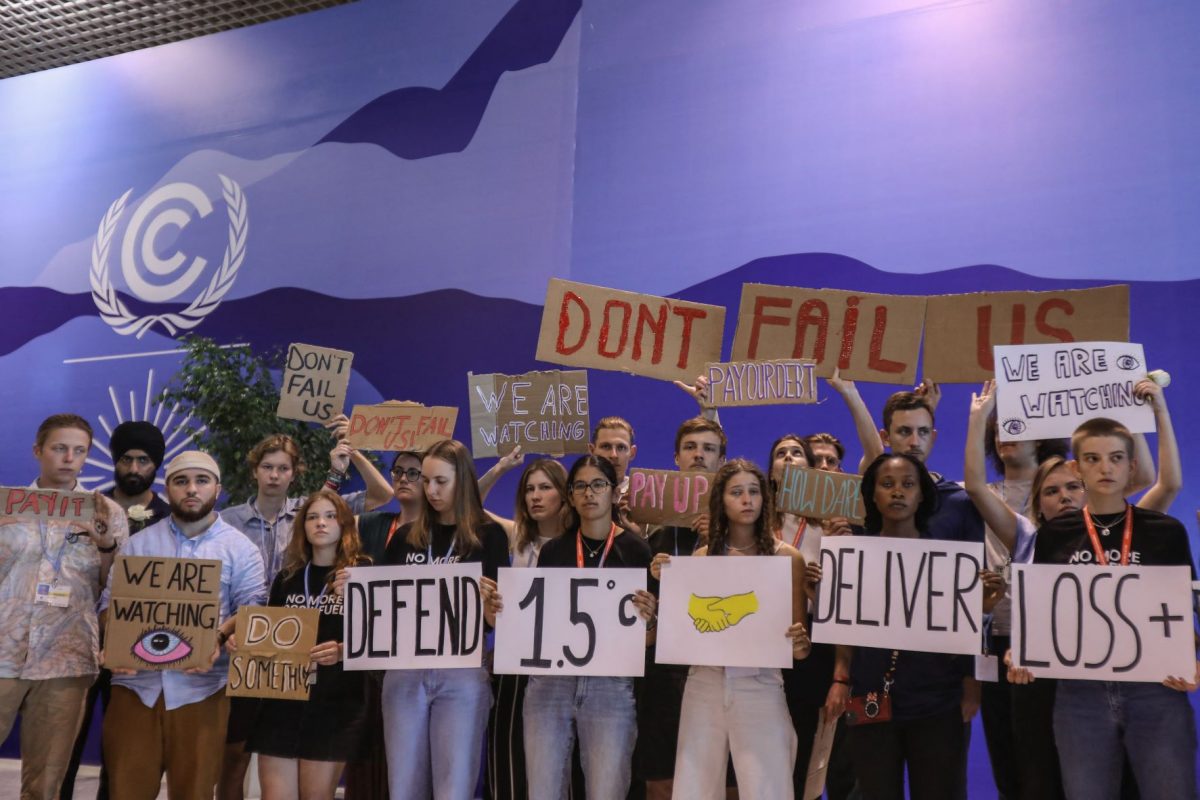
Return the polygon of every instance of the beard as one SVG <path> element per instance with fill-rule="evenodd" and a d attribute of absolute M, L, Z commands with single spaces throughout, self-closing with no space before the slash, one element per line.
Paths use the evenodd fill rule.
<path fill-rule="evenodd" d="M 132 471 L 124 474 L 114 474 L 115 480 L 117 486 L 124 495 L 128 497 L 134 497 L 141 494 L 152 487 L 154 479 L 154 472 L 147 476 Z"/>
<path fill-rule="evenodd" d="M 195 522 L 203 519 L 209 515 L 215 507 L 217 498 L 214 497 L 194 511 L 178 506 L 173 501 L 171 504 L 172 515 L 182 522 Z"/>

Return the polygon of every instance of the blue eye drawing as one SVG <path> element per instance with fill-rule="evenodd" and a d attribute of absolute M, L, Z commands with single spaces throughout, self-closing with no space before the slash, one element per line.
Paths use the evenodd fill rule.
<path fill-rule="evenodd" d="M 177 632 L 163 628 L 154 628 L 143 633 L 135 642 L 131 650 L 134 656 L 149 665 L 160 666 L 184 660 L 192 653 L 193 649 L 190 641 Z"/>
<path fill-rule="evenodd" d="M 1128 371 L 1134 370 L 1140 367 L 1140 362 L 1135 356 L 1126 354 L 1118 357 L 1115 362 L 1116 366 L 1120 369 Z"/>
<path fill-rule="evenodd" d="M 1001 427 L 1008 435 L 1019 435 L 1026 430 L 1026 423 L 1020 419 L 1012 418 L 1004 421 Z"/>

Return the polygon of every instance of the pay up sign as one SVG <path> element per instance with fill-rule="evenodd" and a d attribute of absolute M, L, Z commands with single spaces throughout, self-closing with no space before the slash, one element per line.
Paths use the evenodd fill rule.
<path fill-rule="evenodd" d="M 824 537 L 819 561 L 823 576 L 817 587 L 812 619 L 812 640 L 818 642 L 872 647 L 974 655 L 980 651 L 983 595 L 978 573 L 984 562 L 983 544 L 936 540 L 881 537 Z"/>
<path fill-rule="evenodd" d="M 451 668 L 481 667 L 483 651 L 483 618 L 480 588 L 481 564 L 474 562 L 415 566 L 358 567 L 350 569 L 345 591 L 344 620 L 344 666 L 348 670 Z"/>
<path fill-rule="evenodd" d="M 660 379 L 692 381 L 705 363 L 720 360 L 725 310 L 721 307 L 623 291 L 554 279 L 548 285 L 536 354 L 538 360 L 567 365 L 621 371 Z"/>
<path fill-rule="evenodd" d="M 320 611 L 311 608 L 242 606 L 238 611 L 236 628 L 239 648 L 230 655 L 227 688 L 226 693 L 231 696 L 308 700 L 310 688 L 310 677 L 315 677 L 317 666 L 310 661 L 309 654 L 317 639 Z"/>
<path fill-rule="evenodd" d="M 1133 387 L 1147 375 L 1144 352 L 1140 344 L 1113 342 L 1088 342 L 1084 343 L 996 346 L 995 351 L 999 438 L 1004 441 L 1034 440 L 1069 437 L 1082 422 L 1094 417 L 1107 417 L 1122 423 L 1134 433 L 1155 431 L 1152 408 L 1133 394 Z"/>
<path fill-rule="evenodd" d="M 1037 677 L 1114 681 L 1159 682 L 1171 675 L 1191 679 L 1195 669 L 1190 569 L 1186 566 L 1108 567 L 1069 565 L 1013 565 L 1012 646 L 1014 664 L 1028 669 Z"/>
<path fill-rule="evenodd" d="M 277 415 L 281 418 L 326 423 L 343 410 L 350 376 L 353 354 L 345 351 L 294 343 L 289 346 Z"/>
<path fill-rule="evenodd" d="M 545 453 L 553 455 L 588 452 L 590 428 L 589 421 L 587 373 L 583 370 L 559 371 L 560 370 L 531 372 L 514 376 L 500 374 L 468 375 L 473 455 L 479 457 L 508 455 L 516 446 L 521 446 L 524 452 Z"/>
<path fill-rule="evenodd" d="M 91 520 L 94 514 L 94 498 L 91 492 L 76 492 L 41 489 L 26 487 L 0 487 L 0 518 L 11 517 L 67 522 L 85 523 Z"/>
<path fill-rule="evenodd" d="M 684 472 L 635 468 L 629 471 L 629 515 L 632 520 L 640 524 L 657 524 L 690 526 L 697 516 L 707 512 L 710 487 L 715 476 L 711 473 L 692 471 Z"/>
<path fill-rule="evenodd" d="M 496 619 L 495 673 L 502 674 L 626 676 L 643 676 L 646 626 L 633 603 L 634 592 L 646 588 L 646 569 L 500 568 L 497 584 L 505 606 Z"/>
<path fill-rule="evenodd" d="M 145 670 L 184 669 L 209 666 L 209 660 L 216 646 L 220 609 L 221 562 L 217 560 L 119 556 L 112 567 L 105 645 L 105 663 L 107 667 Z"/>

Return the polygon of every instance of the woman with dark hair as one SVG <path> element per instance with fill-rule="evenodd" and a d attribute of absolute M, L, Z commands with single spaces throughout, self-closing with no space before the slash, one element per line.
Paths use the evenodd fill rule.
<path fill-rule="evenodd" d="M 453 799 L 473 797 L 479 774 L 482 746 L 492 699 L 486 668 L 388 670 L 383 683 L 383 713 L 391 800 Z M 416 520 L 397 529 L 385 551 L 383 564 L 416 565 L 481 562 L 484 579 L 481 588 L 485 598 L 494 589 L 499 567 L 508 565 L 508 542 L 502 528 L 487 516 L 481 505 L 473 461 L 467 448 L 456 440 L 443 440 L 430 447 L 421 462 L 421 508 Z M 485 610 L 490 625 L 495 617 Z"/>
<path fill-rule="evenodd" d="M 566 470 L 554 459 L 540 458 L 527 465 L 521 475 L 517 487 L 512 526 L 510 563 L 514 567 L 535 567 L 541 550 L 547 542 L 560 537 L 565 529 L 569 511 Z M 495 698 L 488 726 L 487 772 L 487 796 L 493 800 L 524 800 L 528 795 L 524 741 L 523 706 L 527 683 L 526 675 L 494 675 L 492 681 Z"/>
<path fill-rule="evenodd" d="M 923 800 L 957 800 L 963 790 L 960 770 L 955 767 L 965 756 L 966 739 L 963 706 L 963 680 L 973 676 L 973 659 L 964 656 L 873 648 L 838 646 L 834 689 L 840 706 L 853 694 L 881 693 L 891 698 L 891 719 L 850 728 L 850 743 L 858 784 L 864 797 L 873 800 L 899 800 L 905 796 L 904 777 L 907 768 L 910 794 Z M 937 506 L 937 489 L 923 463 L 906 453 L 881 454 L 868 467 L 861 480 L 867 532 L 887 537 L 927 538 L 929 521 Z"/>
<path fill-rule="evenodd" d="M 292 538 L 285 552 L 283 566 L 273 582 L 267 604 L 273 606 L 319 609 L 318 642 L 309 653 L 318 670 L 308 701 L 264 699 L 249 730 L 246 751 L 259 754 L 259 776 L 265 800 L 301 797 L 317 800 L 333 798 L 346 760 L 356 751 L 364 727 L 364 673 L 342 671 L 343 597 L 330 590 L 336 571 L 370 562 L 361 557 L 354 517 L 346 502 L 334 492 L 324 488 L 310 496 L 296 512 Z M 228 650 L 237 650 L 237 639 L 232 634 L 227 641 Z"/>
<path fill-rule="evenodd" d="M 533 798 L 565 798 L 570 777 L 572 747 L 578 735 L 588 800 L 623 800 L 629 792 L 632 756 L 636 738 L 636 715 L 631 677 L 531 676 L 526 691 L 523 714 L 529 796 Z M 588 455 L 576 460 L 567 477 L 570 507 L 565 535 L 548 540 L 540 550 L 537 567 L 598 568 L 649 568 L 651 550 L 642 538 L 620 528 L 615 495 L 618 480 L 612 464 L 604 458 Z M 648 621 L 647 643 L 652 641 L 657 604 L 653 595 L 642 589 L 632 600 L 642 617 Z M 489 595 L 490 613 L 502 613 L 503 603 L 499 593 Z"/>
<path fill-rule="evenodd" d="M 682 798 L 724 798 L 727 762 L 732 754 L 740 798 L 793 798 L 793 771 L 796 748 L 780 670 L 692 666 L 685 686 L 677 750 L 673 797 Z M 804 559 L 794 547 L 777 539 L 771 526 L 772 502 L 766 475 L 754 464 L 744 459 L 733 459 L 718 471 L 709 495 L 710 532 L 708 546 L 697 551 L 696 557 L 786 556 L 793 560 L 793 618 L 805 613 Z M 794 658 L 805 658 L 811 645 L 804 623 L 796 621 L 784 632 L 792 641 Z"/>

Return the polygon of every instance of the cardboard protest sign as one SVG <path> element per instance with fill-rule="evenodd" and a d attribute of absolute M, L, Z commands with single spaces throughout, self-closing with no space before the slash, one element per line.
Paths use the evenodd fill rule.
<path fill-rule="evenodd" d="M 825 537 L 820 557 L 822 578 L 817 587 L 812 619 L 812 639 L 816 642 L 896 649 L 973 655 L 981 650 L 982 585 L 977 573 L 984 565 L 983 543 L 883 537 Z"/>
<path fill-rule="evenodd" d="M 479 457 L 508 455 L 518 444 L 525 453 L 544 453 L 558 456 L 568 453 L 587 453 L 590 433 L 587 374 L 584 370 L 530 372 L 519 375 L 490 374 L 478 375 L 468 372 L 468 384 L 473 456 Z"/>
<path fill-rule="evenodd" d="M 1098 288 L 1035 292 L 1021 291 L 929 296 L 926 313 L 922 371 L 924 377 L 939 382 L 981 382 L 992 377 L 994 372 L 993 347 L 999 345 L 1099 341 L 1127 341 L 1129 337 L 1129 288 L 1126 284 Z"/>
<path fill-rule="evenodd" d="M 817 376 L 830 377 L 838 367 L 842 378 L 896 384 L 912 384 L 915 380 L 926 302 L 925 296 L 899 296 L 837 290 L 751 284 L 743 284 L 737 328 L 734 338 L 732 360 L 756 360 L 785 358 L 813 360 Z"/>
<path fill-rule="evenodd" d="M 706 364 L 704 373 L 709 381 L 709 407 L 755 406 L 779 404 L 811 404 L 817 402 L 817 383 L 814 362 L 794 359 L 778 359 L 765 361 L 738 361 Z"/>
<path fill-rule="evenodd" d="M 820 800 L 824 792 L 828 768 L 835 736 L 838 729 L 837 724 L 828 724 L 825 708 L 821 707 L 818 713 L 818 722 L 811 753 L 803 795 L 803 800 Z"/>
<path fill-rule="evenodd" d="M 656 524 L 690 526 L 699 514 L 707 513 L 709 492 L 714 478 L 714 473 L 694 471 L 676 471 L 635 468 L 629 470 L 629 514 L 631 519 L 640 524 Z"/>
<path fill-rule="evenodd" d="M 483 613 L 480 589 L 481 564 L 474 562 L 412 566 L 358 567 L 350 569 L 345 592 L 344 621 L 344 669 L 351 670 L 453 668 L 481 667 L 483 651 Z"/>
<path fill-rule="evenodd" d="M 856 474 L 831 472 L 786 464 L 776 495 L 776 508 L 780 511 L 814 519 L 829 519 L 835 517 L 844 517 L 854 523 L 862 523 L 865 511 L 861 495 L 861 477 Z"/>
<path fill-rule="evenodd" d="M 375 405 L 355 405 L 352 410 L 347 441 L 358 449 L 394 451 L 407 450 L 422 451 L 439 441 L 453 438 L 458 408 L 436 406 L 428 407 L 416 402 L 395 400 Z"/>
<path fill-rule="evenodd" d="M 494 671 L 499 674 L 626 676 L 643 676 L 646 628 L 632 601 L 635 592 L 646 588 L 646 570 L 618 568 L 590 569 L 534 568 L 500 568 L 497 587 L 504 600 L 504 609 L 497 614 Z"/>
<path fill-rule="evenodd" d="M 572 366 L 621 371 L 666 380 L 683 380 L 691 383 L 706 362 L 720 361 L 725 311 L 722 307 L 611 289 L 551 278 L 547 291 L 536 354 L 538 360 Z"/>
<path fill-rule="evenodd" d="M 1011 345 L 995 347 L 997 406 L 999 438 L 1004 441 L 1034 440 L 1069 437 L 1082 422 L 1093 417 L 1107 417 L 1122 423 L 1134 433 L 1155 431 L 1152 407 L 1132 393 L 1134 386 L 1147 375 L 1144 352 L 1140 344 L 1113 342 L 1081 342 L 1072 344 Z"/>
<path fill-rule="evenodd" d="M 30 487 L 0 487 L 0 518 L 8 517 L 51 521 L 85 523 L 91 521 L 95 511 L 95 502 L 93 493 L 42 489 Z"/>
<path fill-rule="evenodd" d="M 309 652 L 316 643 L 320 611 L 312 608 L 243 606 L 238 610 L 236 628 L 239 649 L 230 654 L 226 693 L 231 696 L 307 700 L 310 692 L 310 676 L 315 675 L 318 666 L 309 660 Z"/>
<path fill-rule="evenodd" d="M 792 644 L 785 634 L 794 617 L 792 585 L 792 559 L 784 557 L 717 557 L 676 557 L 662 567 L 656 657 L 656 662 L 733 667 L 790 667 L 792 663 Z"/>
<path fill-rule="evenodd" d="M 209 660 L 216 646 L 220 611 L 221 561 L 205 559 L 185 559 L 151 556 L 117 556 L 112 569 L 105 646 L 105 665 L 110 668 L 127 668 L 143 670 L 184 669 L 209 666 Z"/>
<path fill-rule="evenodd" d="M 1012 565 L 1012 651 L 1014 664 L 1029 669 L 1035 677 L 1157 683 L 1170 676 L 1191 678 L 1195 670 L 1191 578 L 1188 566 L 1102 567 L 1094 565 Z"/>
<path fill-rule="evenodd" d="M 304 344 L 289 344 L 277 415 L 282 418 L 325 423 L 343 411 L 351 371 L 352 353 L 345 351 Z"/>

